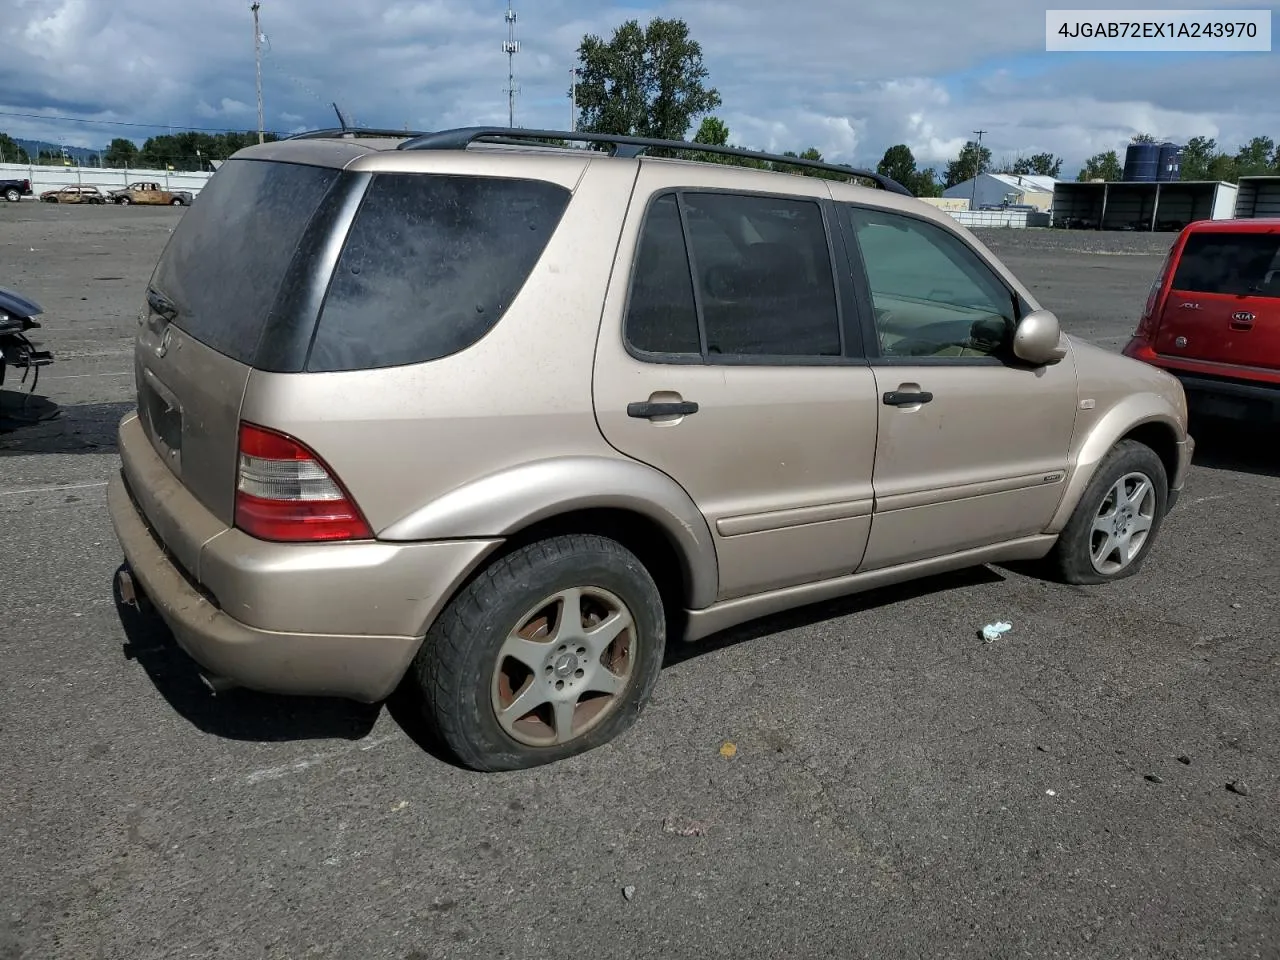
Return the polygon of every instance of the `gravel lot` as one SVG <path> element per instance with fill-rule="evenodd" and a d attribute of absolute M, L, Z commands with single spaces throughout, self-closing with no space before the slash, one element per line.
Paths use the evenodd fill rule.
<path fill-rule="evenodd" d="M 105 510 L 104 481 L 117 466 L 112 433 L 132 394 L 129 341 L 152 263 L 182 211 L 44 206 L 0 204 L 0 282 L 37 298 L 48 310 L 46 341 L 58 358 L 41 387 L 66 408 L 63 420 L 0 441 L 0 556 L 8 561 L 0 588 L 0 865 L 0 958 L 271 958 L 791 957 L 1172 958 L 1280 956 L 1280 830 L 1276 815 L 1280 687 L 1276 648 L 1280 455 L 1255 439 L 1200 425 L 1198 463 L 1143 575 L 1107 589 L 1070 589 L 991 568 L 796 612 L 676 652 L 640 725 L 609 748 L 535 773 L 484 776 L 455 769 L 421 747 L 388 710 L 240 694 L 213 700 L 164 634 L 117 611 L 110 584 L 120 557 Z M 1172 236 L 1009 231 L 983 235 L 1074 332 L 1119 350 Z M 987 645 L 976 632 L 993 619 L 1012 620 L 1014 631 Z M 1248 797 L 1225 788 L 1244 780 Z"/>

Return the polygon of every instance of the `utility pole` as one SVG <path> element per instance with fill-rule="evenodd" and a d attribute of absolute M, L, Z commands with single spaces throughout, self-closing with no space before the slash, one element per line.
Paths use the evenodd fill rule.
<path fill-rule="evenodd" d="M 260 2 L 254 1 L 251 6 L 254 25 L 254 41 L 256 85 L 258 120 L 258 141 L 261 145 L 264 141 L 264 119 L 261 62 L 261 35 L 259 19 Z"/>
<path fill-rule="evenodd" d="M 976 198 L 976 188 L 979 175 L 980 176 L 982 164 L 981 148 L 982 136 L 988 131 L 982 130 L 973 131 L 976 135 L 975 164 L 975 169 L 971 191 L 971 199 L 970 210 L 973 210 Z"/>
<path fill-rule="evenodd" d="M 577 66 L 570 68 L 571 78 L 571 105 L 570 132 L 576 132 L 577 111 L 576 96 L 576 85 L 579 72 Z"/>
<path fill-rule="evenodd" d="M 509 72 L 507 89 L 509 104 L 509 127 L 515 128 L 515 108 L 516 88 L 514 78 L 514 55 L 519 52 L 519 44 L 516 38 L 516 26 L 517 16 L 511 5 L 511 0 L 508 0 L 508 6 L 505 17 L 508 27 L 508 38 L 503 44 L 503 51 L 507 55 Z"/>

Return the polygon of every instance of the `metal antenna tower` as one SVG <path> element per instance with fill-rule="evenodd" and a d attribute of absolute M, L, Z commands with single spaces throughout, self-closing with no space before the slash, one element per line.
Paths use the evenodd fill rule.
<path fill-rule="evenodd" d="M 258 143 L 264 143 L 264 119 L 262 85 L 261 56 L 261 43 L 262 35 L 260 29 L 259 15 L 260 3 L 256 0 L 251 5 L 254 27 L 254 40 L 258 125 Z"/>
<path fill-rule="evenodd" d="M 519 51 L 519 43 L 516 37 L 516 26 L 517 16 L 511 5 L 511 0 L 508 0 L 508 6 L 505 16 L 508 27 L 508 38 L 503 44 L 503 50 L 508 58 L 508 84 L 506 89 L 509 103 L 509 126 L 515 128 L 515 102 L 517 90 L 514 78 L 514 57 Z"/>

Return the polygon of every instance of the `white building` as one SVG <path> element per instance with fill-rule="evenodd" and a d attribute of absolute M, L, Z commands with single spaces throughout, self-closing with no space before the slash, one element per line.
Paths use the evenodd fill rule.
<path fill-rule="evenodd" d="M 980 209 L 984 206 L 998 206 L 1006 204 L 1026 204 L 1044 212 L 1051 211 L 1054 189 L 1057 182 L 1053 177 L 1030 174 L 1024 175 L 1012 174 L 984 173 L 977 176 L 976 191 L 973 177 L 944 191 L 942 197 L 967 200 L 973 199 L 972 209 Z"/>

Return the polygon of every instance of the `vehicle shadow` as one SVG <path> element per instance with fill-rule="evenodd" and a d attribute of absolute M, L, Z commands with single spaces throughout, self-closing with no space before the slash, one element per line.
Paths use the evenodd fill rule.
<path fill-rule="evenodd" d="M 205 733 L 233 740 L 268 742 L 322 739 L 360 740 L 371 732 L 383 706 L 402 731 L 435 760 L 464 770 L 425 720 L 409 691 L 402 686 L 382 704 L 366 705 L 335 698 L 276 696 L 241 690 L 214 693 L 201 677 L 198 665 L 177 644 L 167 626 L 155 614 L 143 614 L 124 600 L 113 586 L 116 607 L 127 639 L 123 654 L 143 667 L 158 691 L 179 715 Z M 810 626 L 828 620 L 926 596 L 1005 581 L 1005 577 L 991 567 L 981 566 L 814 604 L 762 618 L 693 643 L 669 643 L 664 661 L 664 669 L 778 632 Z"/>
<path fill-rule="evenodd" d="M 1217 470 L 1280 478 L 1280 446 L 1275 443 L 1274 428 L 1214 419 L 1193 414 L 1189 429 L 1197 444 L 1193 457 L 1193 466 Z"/>
<path fill-rule="evenodd" d="M 126 639 L 122 652 L 127 659 L 137 662 L 175 712 L 201 731 L 226 739 L 242 741 L 273 742 L 331 739 L 360 740 L 371 732 L 381 710 L 380 705 L 366 705 L 336 698 L 274 696 L 236 689 L 215 693 L 203 680 L 197 663 L 180 648 L 159 615 L 143 613 L 124 601 L 113 582 L 113 596 Z"/>
<path fill-rule="evenodd" d="M 61 407 L 60 413 L 54 418 L 19 427 L 11 432 L 0 433 L 0 456 L 48 454 L 115 454 L 117 450 L 116 432 L 119 422 L 136 405 L 132 401 L 68 405 Z M 37 393 L 32 402 L 40 397 Z"/>

